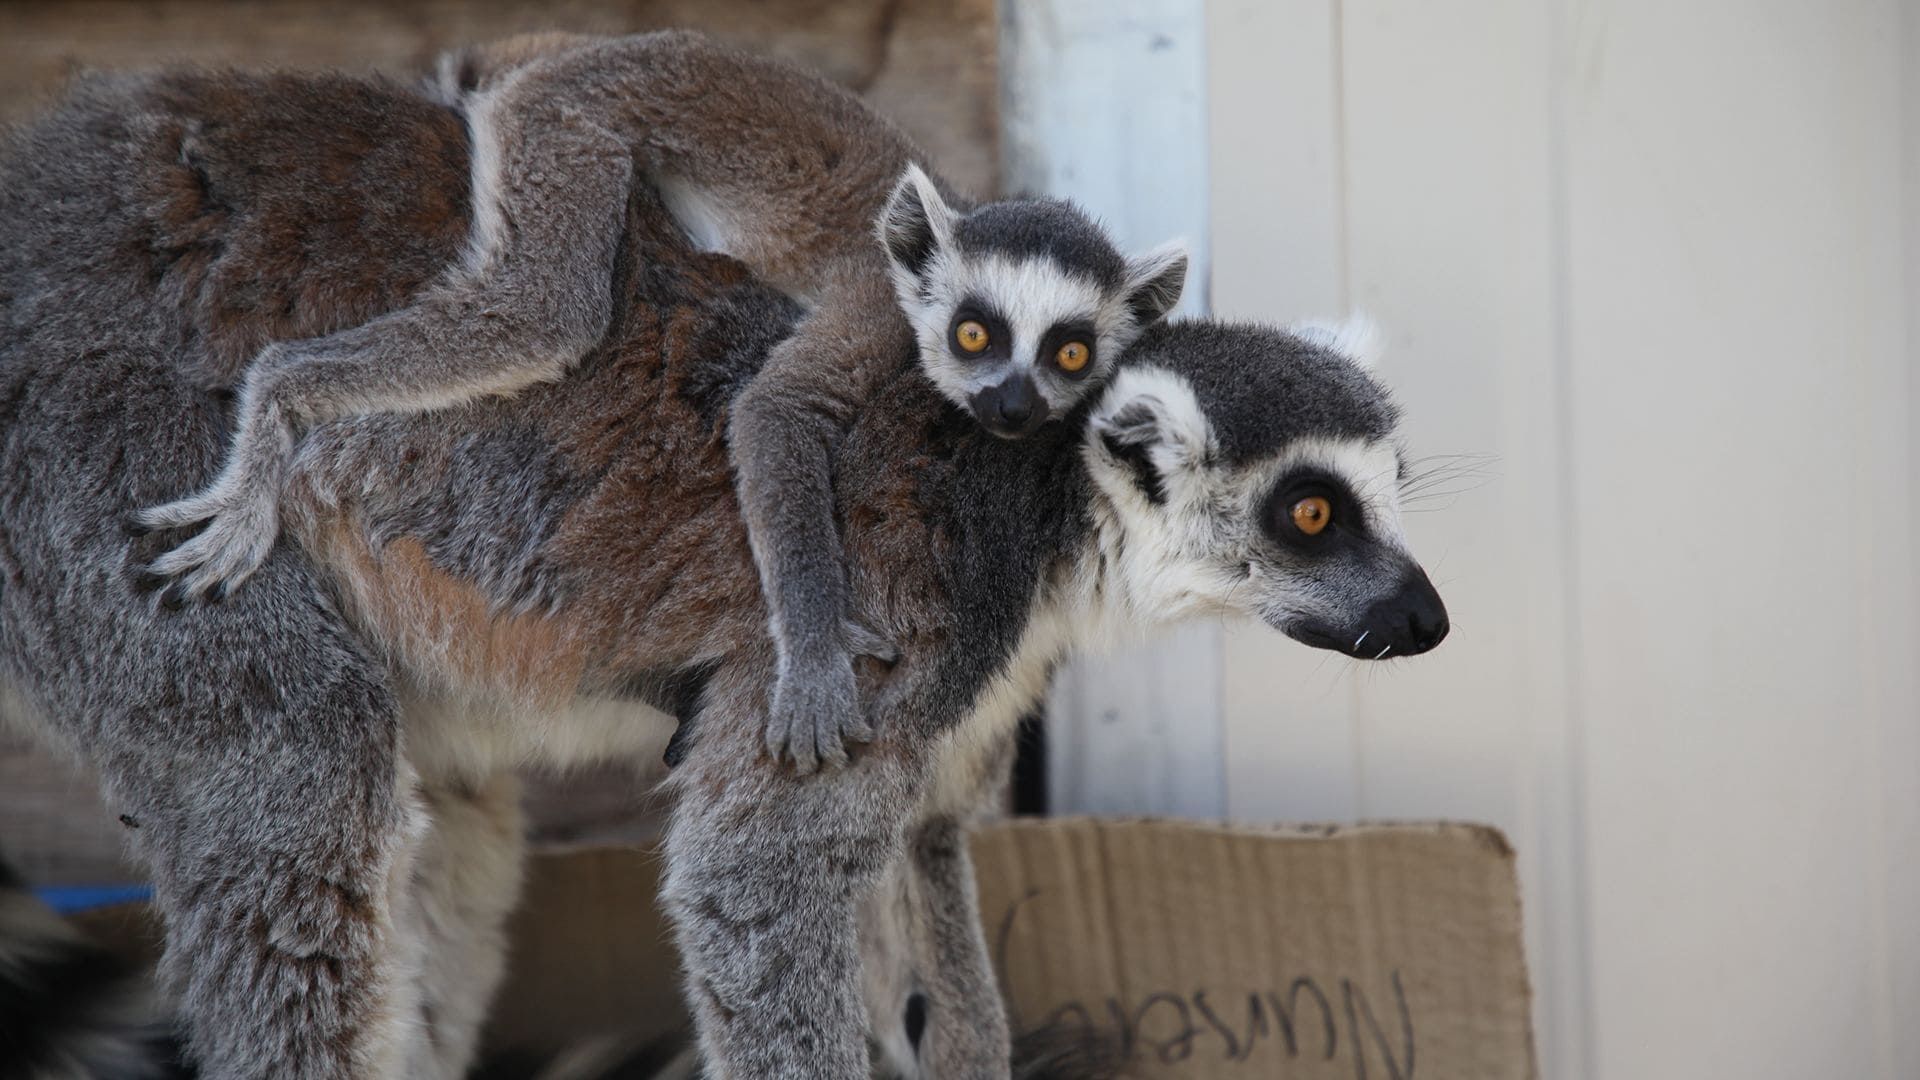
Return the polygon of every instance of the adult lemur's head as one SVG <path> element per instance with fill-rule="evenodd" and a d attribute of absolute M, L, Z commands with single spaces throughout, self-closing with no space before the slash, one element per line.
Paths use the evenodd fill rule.
<path fill-rule="evenodd" d="M 1177 245 L 1128 260 L 1083 212 L 1058 200 L 1005 200 L 964 211 L 950 206 L 920 168 L 909 166 L 877 223 L 902 308 L 914 326 L 923 369 L 942 394 L 995 434 L 1007 437 L 1027 436 L 1051 418 L 1062 417 L 1103 384 L 1123 350 L 1179 301 L 1188 261 Z"/>
<path fill-rule="evenodd" d="M 1288 332 L 1252 326 L 1189 322 L 1151 328 L 1138 341 L 1091 414 L 1084 453 L 1103 498 L 1098 503 L 1128 594 L 1161 610 L 1191 614 L 1238 613 L 1256 617 L 1303 643 L 1367 659 L 1415 655 L 1438 645 L 1450 628 L 1444 604 L 1406 546 L 1398 509 L 1402 462 L 1395 438 L 1397 408 L 1357 364 L 1350 336 L 1319 330 Z"/>

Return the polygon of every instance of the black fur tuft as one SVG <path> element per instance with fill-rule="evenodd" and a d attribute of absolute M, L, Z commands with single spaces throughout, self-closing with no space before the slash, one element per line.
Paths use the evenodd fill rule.
<path fill-rule="evenodd" d="M 1116 1034 L 1091 1029 L 1054 1026 L 1022 1033 L 1014 1038 L 1012 1080 L 1146 1080 L 1142 1074 L 1130 1067 L 1127 1055 Z"/>
<path fill-rule="evenodd" d="M 91 1080 L 179 1080 L 193 1074 L 177 1064 L 178 1050 L 166 1033 L 151 1021 L 148 978 L 118 957 L 86 939 L 28 891 L 19 875 L 0 861 L 0 1078 L 81 1077 Z"/>
<path fill-rule="evenodd" d="M 1240 464 L 1277 452 L 1298 439 L 1315 436 L 1377 440 L 1392 434 L 1399 414 L 1387 393 L 1354 362 L 1332 350 L 1278 329 L 1248 324 L 1184 321 L 1151 326 L 1129 351 L 1122 365 L 1151 364 L 1176 373 L 1191 385 L 1228 464 Z"/>
<path fill-rule="evenodd" d="M 986 204 L 960 218 L 955 227 L 955 241 L 960 250 L 970 254 L 991 253 L 1018 259 L 1048 258 L 1063 271 L 1088 278 L 1106 290 L 1117 291 L 1124 285 L 1127 262 L 1108 236 L 1089 216 L 1068 201 L 1053 199 L 1010 199 Z"/>

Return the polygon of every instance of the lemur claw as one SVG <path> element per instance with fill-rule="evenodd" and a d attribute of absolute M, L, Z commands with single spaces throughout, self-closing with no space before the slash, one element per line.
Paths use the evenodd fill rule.
<path fill-rule="evenodd" d="M 851 760 L 846 744 L 870 742 L 875 732 L 861 709 L 852 666 L 852 653 L 842 652 L 822 662 L 784 671 L 776 684 L 766 735 L 766 747 L 777 762 L 790 758 L 799 774 L 811 774 L 823 766 L 843 767 Z"/>
<path fill-rule="evenodd" d="M 228 492 L 211 492 L 139 512 L 134 519 L 143 528 L 154 530 L 205 524 L 200 531 L 147 566 L 136 578 L 135 587 L 147 592 L 169 582 L 161 602 L 168 610 L 178 610 L 190 601 L 218 602 L 230 595 L 265 561 L 277 536 L 277 502 L 271 493 L 262 495 L 243 488 Z"/>

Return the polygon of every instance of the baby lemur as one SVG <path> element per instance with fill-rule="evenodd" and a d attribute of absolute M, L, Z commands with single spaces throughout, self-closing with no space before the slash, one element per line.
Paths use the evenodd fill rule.
<path fill-rule="evenodd" d="M 969 206 L 928 175 L 909 138 L 841 88 L 790 66 L 723 47 L 691 32 L 664 32 L 614 40 L 559 36 L 524 38 L 458 55 L 441 66 L 440 92 L 464 113 L 471 135 L 472 230 L 463 259 L 410 306 L 341 333 L 266 347 L 245 373 L 237 427 L 224 468 L 206 491 L 141 513 L 144 528 L 206 527 L 151 565 L 158 577 L 184 576 L 174 595 L 222 597 L 259 567 L 278 535 L 280 493 L 297 437 L 317 423 L 346 415 L 436 409 L 558 378 L 607 333 L 624 210 L 635 175 L 655 186 L 699 246 L 731 254 L 811 309 L 737 406 L 729 432 L 733 464 L 780 660 L 765 746 L 803 771 L 848 760 L 844 742 L 873 738 L 856 699 L 853 656 L 891 654 L 892 645 L 848 617 L 844 559 L 833 513 L 828 454 L 873 381 L 916 346 L 922 369 L 946 398 L 995 434 L 1018 439 L 1074 409 L 1105 377 L 1117 355 L 1179 300 L 1187 261 L 1176 246 L 1128 260 L 1086 215 L 1060 200 L 1010 200 Z"/>

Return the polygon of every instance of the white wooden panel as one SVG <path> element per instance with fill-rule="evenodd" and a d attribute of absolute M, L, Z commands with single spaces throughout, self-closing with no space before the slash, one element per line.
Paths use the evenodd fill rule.
<path fill-rule="evenodd" d="M 1920 963 L 1920 956 L 1891 956 L 1887 910 L 1884 824 L 1889 806 L 1914 795 L 1883 788 L 1882 734 L 1914 717 L 1913 695 L 1891 672 L 1912 663 L 1910 486 L 1901 403 L 1908 400 L 1901 237 L 1899 11 L 1892 3 L 1621 3 L 1575 4 L 1569 38 L 1567 267 L 1574 412 L 1576 606 L 1586 735 L 1596 1074 L 1607 1078 L 1893 1076 L 1890 1026 L 1914 1023 L 1886 1010 L 1887 971 Z"/>
<path fill-rule="evenodd" d="M 1388 670 L 1304 667 L 1286 645 L 1254 632 L 1227 638 L 1222 671 L 1231 812 L 1237 817 L 1466 816 L 1507 826 L 1519 847 L 1544 1075 L 1563 1077 L 1920 1076 L 1920 757 L 1915 506 L 1920 504 L 1920 163 L 1920 12 L 1899 3 L 1558 3 L 1211 0 L 1215 302 L 1222 312 L 1282 319 L 1349 303 L 1372 311 L 1392 334 L 1383 372 L 1405 403 L 1414 451 L 1496 453 L 1492 481 L 1410 526 L 1456 616 L 1456 636 L 1435 656 Z M 1795 512 L 1808 499 L 1833 513 L 1810 531 Z"/>
<path fill-rule="evenodd" d="M 1208 11 L 1212 297 L 1217 316 L 1278 321 L 1341 315 L 1347 310 L 1338 82 L 1339 54 L 1334 6 L 1323 0 L 1213 0 Z M 1343 662 L 1306 649 L 1251 621 L 1227 626 L 1222 649 L 1222 690 L 1229 814 L 1241 820 L 1344 820 L 1359 817 L 1356 699 Z"/>
<path fill-rule="evenodd" d="M 1319 660 L 1261 630 L 1234 628 L 1220 652 L 1228 811 L 1237 818 L 1462 815 L 1507 826 L 1520 848 L 1544 1074 L 1560 1078 L 1920 1076 L 1920 754 L 1915 506 L 1920 504 L 1920 92 L 1920 14 L 1894 0 L 1687 4 L 1562 0 L 1553 3 L 1210 0 L 1208 13 L 1212 293 L 1218 312 L 1280 320 L 1361 306 L 1391 332 L 1384 373 L 1405 403 L 1414 451 L 1497 454 L 1491 481 L 1410 526 L 1456 616 L 1455 638 L 1436 656 L 1382 670 Z M 1165 686 L 1080 682 L 1081 710 Z M 1101 767 L 1134 788 L 1144 782 L 1110 758 Z"/>
<path fill-rule="evenodd" d="M 1212 6 L 1216 305 L 1224 313 L 1282 320 L 1359 306 L 1383 322 L 1392 344 L 1381 371 L 1406 407 L 1412 453 L 1498 455 L 1483 487 L 1468 476 L 1409 519 L 1412 540 L 1446 594 L 1458 629 L 1435 656 L 1379 667 L 1317 655 L 1257 629 L 1228 637 L 1224 666 L 1231 812 L 1239 818 L 1462 817 L 1503 825 L 1519 843 L 1539 997 L 1542 1058 L 1549 1076 L 1577 1076 L 1584 1022 L 1577 850 L 1566 841 L 1577 818 L 1577 746 L 1565 679 L 1563 491 L 1554 346 L 1548 31 L 1546 10 L 1491 3 L 1441 5 L 1217 2 Z"/>
<path fill-rule="evenodd" d="M 1519 853 L 1543 1073 L 1556 1077 L 1583 1076 L 1588 1021 L 1581 802 L 1583 716 L 1569 683 L 1568 556 L 1564 526 L 1570 463 L 1563 437 L 1565 369 L 1557 360 L 1554 122 L 1550 8 L 1485 0 L 1416 6 L 1384 0 L 1352 0 L 1341 7 L 1349 262 L 1354 303 L 1374 312 L 1391 336 L 1380 372 L 1406 407 L 1405 431 L 1411 455 L 1488 455 L 1460 463 L 1466 474 L 1408 506 L 1408 537 L 1449 604 L 1455 631 L 1440 651 L 1414 661 L 1356 671 L 1362 814 L 1377 817 L 1453 817 L 1495 823 L 1511 833 Z"/>
<path fill-rule="evenodd" d="M 1186 241 L 1192 261 L 1182 312 L 1204 311 L 1207 273 L 1205 45 L 1202 0 L 1034 0 L 1001 5 L 1001 43 L 1007 191 L 1070 197 L 1099 217 L 1127 250 L 1139 251 L 1176 238 Z M 1054 807 L 1061 812 L 1149 813 L 1215 818 L 1225 811 L 1219 696 L 1220 628 L 1207 624 L 1183 628 L 1110 656 L 1080 659 L 1059 675 L 1050 709 L 1051 785 Z"/>
<path fill-rule="evenodd" d="M 1881 1008 L 1884 1024 L 1891 1029 L 1888 1075 L 1920 1078 L 1920 1026 L 1911 1021 L 1920 1015 L 1920 860 L 1912 857 L 1920 848 L 1920 756 L 1920 691 L 1911 652 L 1904 665 L 1893 655 L 1891 700 L 1881 703 L 1884 738 L 1879 750 L 1886 819 L 1883 859 L 1889 879 L 1884 917 L 1888 927 L 1888 946 L 1883 963 L 1890 990 Z M 1905 261 L 1906 345 L 1909 394 L 1905 422 L 1908 447 L 1907 530 L 1890 538 L 1908 551 L 1906 589 L 1888 588 L 1889 597 L 1907 597 L 1905 640 L 1912 642 L 1920 633 L 1912 626 L 1920 607 L 1920 575 L 1915 575 L 1912 552 L 1920 551 L 1920 4 L 1909 3 L 1903 8 L 1904 36 L 1900 96 L 1905 108 Z"/>

